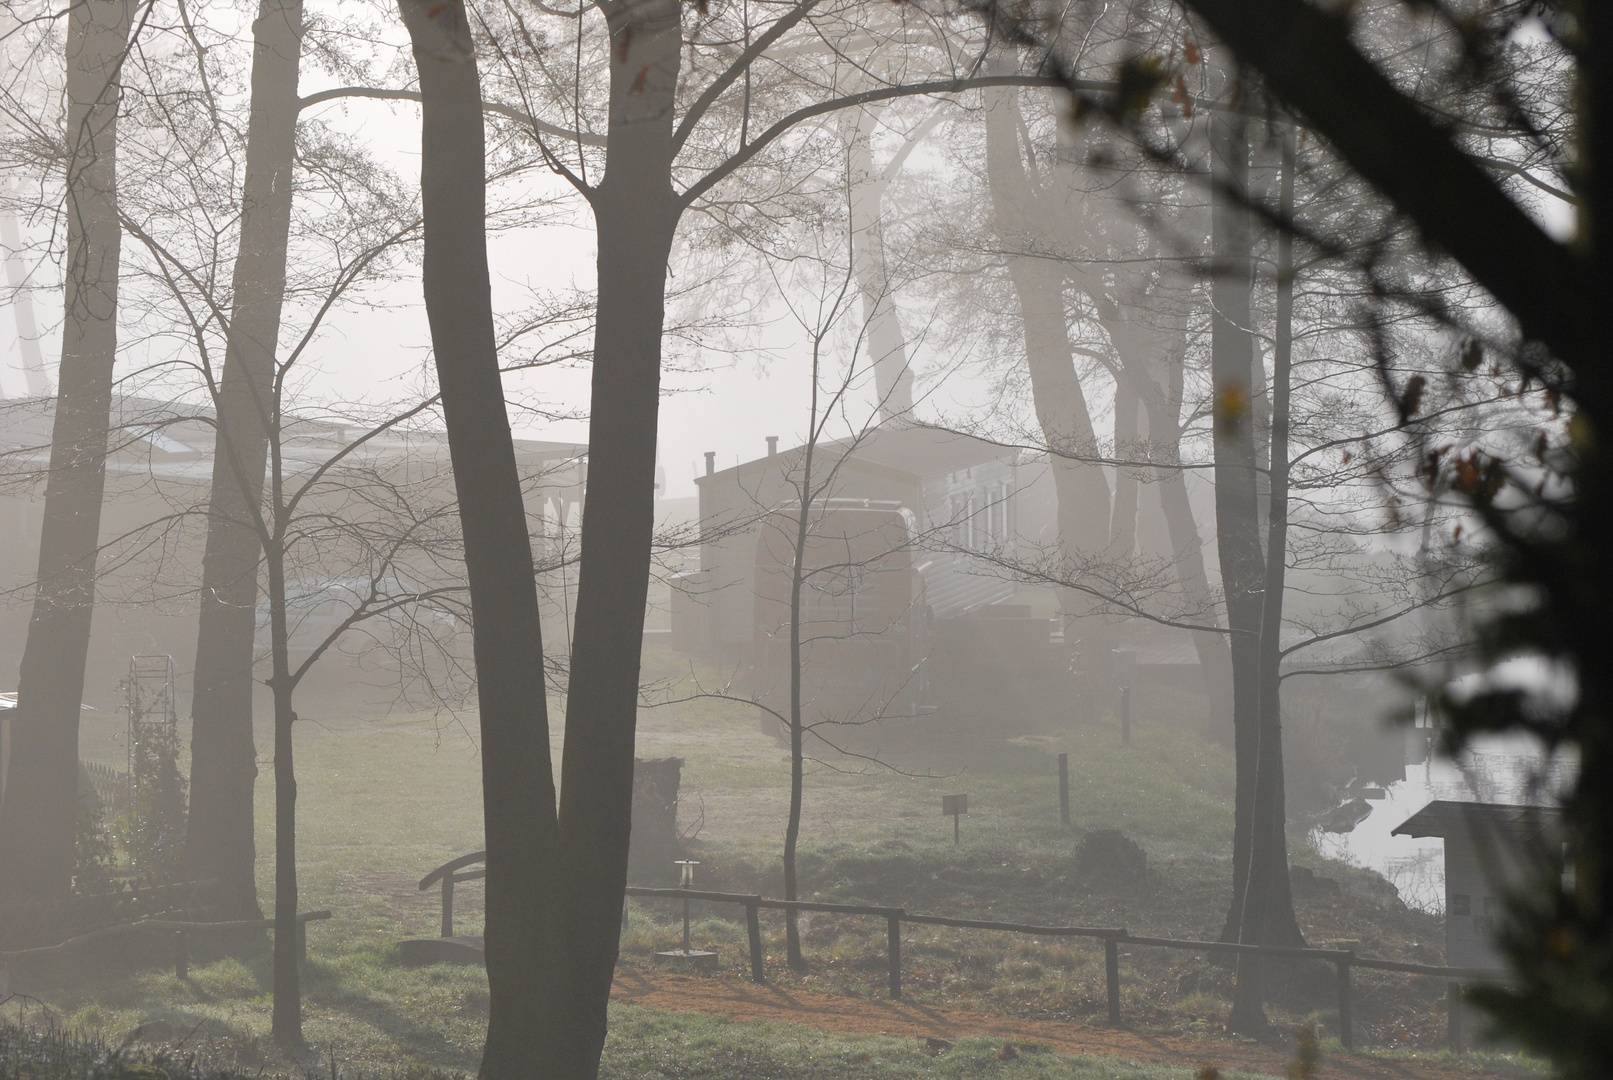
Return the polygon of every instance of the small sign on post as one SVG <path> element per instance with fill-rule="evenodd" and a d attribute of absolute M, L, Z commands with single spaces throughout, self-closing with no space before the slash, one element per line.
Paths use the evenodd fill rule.
<path fill-rule="evenodd" d="M 944 816 L 949 815 L 954 817 L 954 835 L 955 845 L 961 844 L 960 818 L 968 813 L 968 798 L 966 794 L 942 795 L 942 811 Z"/>

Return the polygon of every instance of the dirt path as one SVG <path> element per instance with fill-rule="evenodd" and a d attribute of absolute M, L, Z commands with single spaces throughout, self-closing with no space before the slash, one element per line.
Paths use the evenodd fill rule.
<path fill-rule="evenodd" d="M 907 1038 L 934 1037 L 950 1041 L 972 1037 L 1043 1043 L 1066 1055 L 1122 1058 L 1194 1068 L 1207 1062 L 1222 1068 L 1284 1076 L 1290 1059 L 1279 1051 L 1252 1042 L 1223 1038 L 1154 1035 L 1080 1024 L 1015 1019 L 974 1011 L 939 1008 L 902 1002 L 853 998 L 717 978 L 673 974 L 656 970 L 619 968 L 612 991 L 613 1000 L 662 1011 L 690 1011 L 742 1020 L 767 1020 L 848 1033 Z M 1383 1080 L 1471 1080 L 1477 1072 L 1437 1063 L 1399 1061 L 1353 1054 L 1326 1058 L 1320 1077 Z"/>

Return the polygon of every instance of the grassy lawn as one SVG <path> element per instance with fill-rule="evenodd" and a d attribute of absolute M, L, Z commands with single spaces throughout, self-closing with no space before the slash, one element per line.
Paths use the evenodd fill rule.
<path fill-rule="evenodd" d="M 967 746 L 900 745 L 883 754 L 892 768 L 841 763 L 809 766 L 802 852 L 803 889 L 813 897 L 906 906 L 907 910 L 1049 923 L 1125 926 L 1138 933 L 1199 937 L 1217 933 L 1230 883 L 1232 760 L 1177 718 L 1192 707 L 1170 691 L 1137 694 L 1131 746 L 1103 719 L 1012 737 L 987 729 Z M 481 846 L 479 767 L 472 719 L 457 717 L 340 718 L 310 703 L 297 736 L 302 909 L 332 908 L 335 919 L 311 927 L 306 997 L 308 1039 L 371 1071 L 403 1067 L 473 1071 L 485 1022 L 486 983 L 479 968 L 402 968 L 394 953 L 398 939 L 437 933 L 438 894 L 417 890 L 418 879 L 441 862 Z M 702 700 L 642 711 L 639 754 L 685 758 L 679 822 L 691 832 L 701 887 L 779 894 L 788 771 L 785 748 L 744 705 Z M 261 941 L 194 945 L 190 979 L 177 980 L 161 941 L 11 970 L 11 988 L 49 1006 L 79 1030 L 115 1038 L 155 1015 L 237 1045 L 257 1045 L 268 1028 L 267 951 Z M 761 1038 L 717 1021 L 623 1007 L 607 1055 L 607 1075 L 816 1076 L 994 1075 L 996 1048 L 964 1046 L 938 1059 L 908 1044 L 778 1029 Z M 912 1000 L 1049 1021 L 1101 1017 L 1104 999 L 1101 947 L 914 926 L 904 942 L 904 979 Z M 1401 907 L 1380 878 L 1322 862 L 1297 842 L 1294 859 L 1340 883 L 1336 894 L 1299 900 L 1301 922 L 1314 945 L 1347 940 L 1364 953 L 1440 962 L 1439 921 Z M 1218 1029 L 1230 972 L 1191 954 L 1138 949 L 1123 958 L 1125 1015 L 1129 1024 L 1165 1033 Z M 794 976 L 782 968 L 782 922 L 764 921 L 771 979 L 786 985 L 868 997 L 884 996 L 884 925 L 816 915 L 803 926 L 812 972 Z M 1357 1021 L 1371 1042 L 1409 1050 L 1439 1045 L 1441 984 L 1358 975 Z M 1077 874 L 1073 853 L 1083 832 L 1118 827 L 1148 851 L 1147 884 L 1118 890 Z M 637 966 L 675 942 L 677 911 L 667 903 L 632 903 L 622 963 Z M 1331 1023 L 1332 971 L 1294 971 L 1276 1021 Z M 697 937 L 723 952 L 726 979 L 742 977 L 744 930 L 737 909 L 697 905 Z M 1113 1061 L 1101 1064 L 1035 1054 L 1000 1066 L 1020 1074 L 1076 1077 L 1177 1075 Z M 259 784 L 259 882 L 266 909 L 272 892 L 268 761 Z M 460 933 L 480 932 L 480 882 L 461 886 L 456 903 Z M 1059 824 L 1055 753 L 1070 754 L 1072 826 Z M 961 845 L 955 847 L 940 795 L 969 794 Z M 113 759 L 120 749 L 105 739 L 86 753 Z"/>
<path fill-rule="evenodd" d="M 916 1040 L 838 1034 L 762 1022 L 737 1023 L 688 1013 L 661 1013 L 625 1006 L 612 1006 L 611 1031 L 600 1068 L 603 1080 L 652 1077 L 680 1080 L 709 1077 L 743 1077 L 758 1080 L 907 1080 L 921 1077 L 937 1080 L 1184 1080 L 1198 1070 L 1114 1059 L 1065 1056 L 1036 1043 L 1017 1043 L 1009 1054 L 997 1040 L 966 1039 L 942 1050 Z M 313 1049 L 301 1062 L 279 1057 L 253 1041 L 194 1040 L 176 1051 L 142 1044 L 122 1045 L 77 1031 L 46 1034 L 8 1026 L 0 1029 L 0 1076 L 8 1080 L 58 1080 L 66 1076 L 92 1076 L 118 1080 L 214 1080 L 242 1076 L 275 1077 L 296 1076 L 303 1080 L 357 1080 L 384 1075 L 390 1080 L 449 1080 L 457 1075 L 453 1068 L 358 1058 L 345 1050 L 323 1054 Z M 1217 1074 L 1228 1079 L 1266 1075 L 1227 1070 Z M 474 1059 L 463 1067 L 474 1070 Z"/>

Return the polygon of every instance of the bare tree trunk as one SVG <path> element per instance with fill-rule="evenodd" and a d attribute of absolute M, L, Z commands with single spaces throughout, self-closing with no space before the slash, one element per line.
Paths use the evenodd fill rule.
<path fill-rule="evenodd" d="M 1162 511 L 1166 521 L 1177 576 L 1190 607 L 1207 620 L 1213 613 L 1203 551 L 1203 542 L 1188 495 L 1185 470 L 1167 466 L 1159 482 Z M 1212 735 L 1232 741 L 1233 692 L 1230 652 L 1226 635 L 1210 631 L 1195 631 L 1192 635 L 1210 707 Z M 1167 449 L 1169 465 L 1179 464 L 1182 357 L 1173 351 L 1163 358 L 1166 366 L 1163 392 L 1145 396 L 1144 404 L 1148 414 L 1150 441 Z"/>
<path fill-rule="evenodd" d="M 1276 333 L 1274 350 L 1269 470 L 1269 519 L 1258 652 L 1258 695 L 1259 725 L 1252 813 L 1253 840 L 1239 940 L 1282 945 L 1304 944 L 1293 915 L 1287 858 L 1281 722 L 1281 645 L 1288 525 L 1290 394 L 1293 288 L 1292 235 L 1285 230 L 1278 236 Z M 1253 1015 L 1256 994 L 1263 992 L 1263 963 L 1257 955 L 1239 954 L 1234 1008 Z M 1293 218 L 1292 134 L 1285 133 L 1280 213 L 1284 222 Z"/>
<path fill-rule="evenodd" d="M 1149 444 L 1165 466 L 1157 470 L 1162 510 L 1170 539 L 1174 567 L 1185 599 L 1199 622 L 1216 624 L 1203 555 L 1203 543 L 1188 495 L 1185 472 L 1180 466 L 1181 414 L 1185 333 L 1143 324 L 1137 316 L 1149 311 L 1152 290 L 1145 289 L 1141 299 L 1124 308 L 1091 272 L 1071 275 L 1091 300 L 1119 361 L 1117 375 L 1122 387 L 1140 398 L 1148 418 Z M 1192 633 L 1208 698 L 1212 734 L 1230 743 L 1233 711 L 1231 660 L 1225 635 L 1207 630 Z"/>
<path fill-rule="evenodd" d="M 7 249 L 5 258 L 8 284 L 11 289 L 11 303 L 28 396 L 41 397 L 50 394 L 50 385 L 44 366 L 31 294 L 27 287 L 27 274 L 20 254 L 21 236 L 16 214 L 9 210 L 0 213 L 0 243 Z"/>
<path fill-rule="evenodd" d="M 1073 459 L 1094 454 L 1096 439 L 1070 347 L 1064 307 L 1064 272 L 1054 264 L 1031 257 L 1010 257 L 1008 270 L 1019 300 L 1035 410 L 1050 455 L 1057 502 L 1060 553 L 1071 563 L 1102 553 L 1109 542 L 1110 492 L 1100 466 Z M 1041 195 L 1026 174 L 1018 142 L 1017 112 L 1011 88 L 986 90 L 987 165 L 995 228 L 1006 247 L 1031 245 L 1042 229 Z M 1067 634 L 1080 643 L 1089 665 L 1104 679 L 1120 627 L 1089 615 L 1093 603 L 1070 589 L 1060 594 Z"/>
<path fill-rule="evenodd" d="M 805 555 L 810 522 L 813 462 L 817 431 L 818 374 L 815 349 L 811 398 L 810 438 L 805 449 L 801 492 L 793 554 L 790 600 L 790 691 L 789 718 L 791 781 L 788 817 L 783 855 L 785 900 L 798 900 L 797 848 L 800 831 L 804 790 L 804 727 L 802 689 L 803 665 L 801 627 L 802 592 L 805 580 Z M 787 963 L 792 970 L 803 974 L 808 968 L 801 945 L 797 912 L 791 908 L 785 912 Z"/>
<path fill-rule="evenodd" d="M 1280 792 L 1282 762 L 1261 734 L 1261 625 L 1265 614 L 1266 560 L 1261 548 L 1255 441 L 1254 357 L 1251 301 L 1253 274 L 1251 213 L 1234 198 L 1218 198 L 1212 212 L 1216 266 L 1212 289 L 1212 376 L 1214 400 L 1217 537 L 1232 642 L 1236 774 L 1233 890 L 1224 937 L 1246 943 L 1291 944 L 1302 940 L 1286 885 L 1286 864 L 1280 894 L 1277 888 L 1269 798 L 1273 783 Z M 1211 155 L 1218 187 L 1238 194 L 1247 190 L 1249 153 L 1240 119 L 1211 118 Z M 1253 1033 L 1265 1029 L 1263 966 L 1257 957 L 1241 957 L 1229 1028 Z"/>
<path fill-rule="evenodd" d="M 116 122 L 120 99 L 119 72 L 128 46 L 133 5 L 126 0 L 78 0 L 69 8 L 67 42 L 66 214 L 68 233 L 63 341 L 40 545 L 38 584 L 19 676 L 18 705 L 12 725 L 4 808 L 0 813 L 0 898 L 50 900 L 68 892 L 73 872 L 77 802 L 79 716 L 90 635 L 117 340 L 116 316 L 121 244 L 116 185 Z"/>
<path fill-rule="evenodd" d="M 611 0 L 606 12 L 612 40 L 609 132 L 605 176 L 592 194 L 598 236 L 598 299 L 590 408 L 589 483 L 584 506 L 559 818 L 572 984 L 568 1003 L 578 1056 L 565 1064 L 567 1077 L 592 1080 L 606 1034 L 606 1009 L 618 951 L 619 917 L 626 881 L 639 676 L 653 528 L 656 442 L 667 263 L 678 215 L 671 179 L 673 109 L 681 56 L 681 9 L 676 0 Z"/>
<path fill-rule="evenodd" d="M 1116 467 L 1114 494 L 1110 520 L 1108 554 L 1111 559 L 1127 559 L 1133 554 L 1136 543 L 1136 532 L 1140 495 L 1140 480 L 1137 468 Z M 1136 457 L 1138 448 L 1140 400 L 1138 395 L 1122 380 L 1116 384 L 1114 427 L 1115 458 L 1122 460 Z"/>
<path fill-rule="evenodd" d="M 886 261 L 880 203 L 890 180 L 875 171 L 870 141 L 874 115 L 869 110 L 858 110 L 851 125 L 848 149 L 852 181 L 850 204 L 852 253 L 875 378 L 875 390 L 882 419 L 906 416 L 913 408 L 913 382 L 901 320 L 891 289 Z"/>
<path fill-rule="evenodd" d="M 795 536 L 793 541 L 789 617 L 790 698 L 789 717 L 791 784 L 787 825 L 783 855 L 785 900 L 799 900 L 797 854 L 804 794 L 804 751 L 802 601 L 807 572 L 806 551 L 811 524 L 811 509 L 816 497 L 813 478 L 816 452 L 821 429 L 819 414 L 819 392 L 821 335 L 813 345 L 809 407 L 808 438 L 804 449 Z M 804 974 L 809 968 L 801 946 L 797 911 L 790 909 L 785 912 L 787 962 L 791 970 Z M 865 319 L 868 312 L 865 293 Z"/>
<path fill-rule="evenodd" d="M 252 710 L 255 627 L 260 552 L 259 525 L 267 447 L 267 426 L 286 278 L 303 14 L 302 0 L 262 0 L 254 29 L 254 56 L 239 248 L 234 268 L 232 313 L 224 367 L 214 394 L 217 419 L 193 693 L 191 801 L 185 855 L 189 875 L 225 881 L 237 914 L 254 917 L 258 910 L 255 879 L 254 784 L 257 773 Z"/>
<path fill-rule="evenodd" d="M 292 701 L 293 687 L 289 667 L 289 643 L 284 552 L 285 524 L 278 466 L 274 480 L 274 519 L 267 553 L 268 563 L 272 675 L 269 682 L 274 702 L 275 854 L 275 892 L 271 1037 L 282 1046 L 299 1047 L 303 1044 L 297 918 L 299 901 L 296 856 L 296 784 L 293 754 L 295 714 Z"/>
<path fill-rule="evenodd" d="M 480 1073 L 489 1080 L 531 1076 L 584 1077 L 586 1034 L 572 1026 L 573 1001 L 568 980 L 568 930 L 559 905 L 570 864 L 560 857 L 534 564 L 496 351 L 485 234 L 485 146 L 479 77 L 463 1 L 401 0 L 401 11 L 412 40 L 422 93 L 422 181 L 424 224 L 424 291 L 460 509 L 473 615 L 473 648 L 478 684 L 487 862 L 485 935 L 489 991 L 489 1024 Z M 623 895 L 619 888 L 608 915 L 614 940 Z M 630 814 L 632 745 L 628 738 L 625 810 Z M 586 741 L 592 733 L 581 732 L 566 744 Z M 621 851 L 625 876 L 626 829 Z"/>
<path fill-rule="evenodd" d="M 1214 424 L 1214 468 L 1217 544 L 1229 626 L 1234 688 L 1234 742 L 1236 773 L 1233 894 L 1225 931 L 1234 941 L 1240 932 L 1251 851 L 1254 764 L 1257 758 L 1259 593 L 1264 569 L 1259 537 L 1254 440 L 1252 373 L 1250 217 L 1247 209 L 1227 197 L 1217 199 L 1212 210 L 1214 261 L 1212 288 L 1212 381 Z M 1248 148 L 1238 123 L 1215 116 L 1210 123 L 1212 163 L 1217 187 L 1243 191 L 1248 173 Z"/>

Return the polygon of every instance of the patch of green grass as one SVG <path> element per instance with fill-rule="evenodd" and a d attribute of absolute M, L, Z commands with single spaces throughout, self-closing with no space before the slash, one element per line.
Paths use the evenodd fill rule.
<path fill-rule="evenodd" d="M 901 906 L 916 911 L 1051 924 L 1117 926 L 1170 936 L 1197 937 L 1216 933 L 1230 886 L 1232 762 L 1226 750 L 1204 743 L 1173 691 L 1137 692 L 1132 745 L 1122 747 L 1114 724 L 1100 719 L 1008 739 L 984 718 L 974 739 L 954 747 L 891 744 L 887 757 L 914 775 L 845 763 L 809 765 L 801 853 L 802 887 L 807 896 Z M 438 892 L 418 890 L 418 879 L 443 861 L 482 846 L 480 772 L 474 717 L 339 719 L 310 700 L 298 730 L 300 908 L 331 908 L 334 920 L 310 925 L 306 1000 L 309 1038 L 353 1053 L 472 1070 L 485 1023 L 485 978 L 478 969 L 404 969 L 394 959 L 397 940 L 438 933 Z M 747 706 L 700 699 L 641 712 L 638 753 L 685 759 L 679 820 L 694 827 L 699 886 L 779 895 L 788 780 L 787 749 Z M 176 980 L 161 941 L 13 972 L 13 987 L 93 1026 L 121 1032 L 154 1014 L 231 1037 L 258 1037 L 268 1029 L 268 955 L 262 937 L 243 944 L 197 943 L 189 981 Z M 912 926 L 904 943 L 904 980 L 912 999 L 1067 1021 L 1103 1015 L 1102 951 L 1091 944 Z M 1296 844 L 1297 855 L 1345 882 L 1339 899 L 1301 903 L 1301 922 L 1315 943 L 1348 938 L 1364 952 L 1438 963 L 1436 920 L 1399 910 L 1363 876 L 1323 866 Z M 797 978 L 783 969 L 783 924 L 776 914 L 763 917 L 769 973 L 782 984 L 864 996 L 884 996 L 884 922 L 815 914 L 802 921 L 811 974 Z M 1139 949 L 1122 959 L 1127 1022 L 1163 1029 L 1194 1030 L 1220 1023 L 1227 972 L 1189 954 Z M 1406 979 L 1361 974 L 1355 1015 L 1369 1033 L 1436 1045 L 1441 1030 L 1436 987 L 1408 996 Z M 1096 887 L 1074 872 L 1075 845 L 1090 828 L 1121 828 L 1148 851 L 1152 872 L 1146 888 L 1122 892 Z M 676 904 L 634 901 L 621 951 L 630 965 L 676 943 L 682 922 Z M 717 945 L 730 972 L 744 970 L 745 928 L 735 907 L 694 905 L 696 943 Z M 272 789 L 266 769 L 259 791 L 259 882 L 266 909 L 272 905 Z M 481 932 L 481 882 L 469 882 L 455 895 L 458 932 Z M 956 848 L 939 796 L 968 792 L 971 810 Z M 1059 824 L 1056 753 L 1070 754 L 1072 826 Z M 1331 983 L 1295 1004 L 1299 1016 L 1326 1007 Z M 555 715 L 554 758 L 559 761 L 561 717 Z M 675 658 L 652 653 L 670 671 Z"/>
<path fill-rule="evenodd" d="M 628 1006 L 612 1006 L 610 1032 L 601 1063 L 602 1080 L 829 1080 L 1155 1080 L 1175 1080 L 1193 1075 L 1192 1070 L 1112 1058 L 1095 1059 L 1064 1056 L 1039 1043 L 1017 1043 L 1011 1056 L 996 1039 L 965 1039 L 948 1048 L 931 1049 L 922 1040 L 835 1034 L 775 1023 L 729 1021 L 690 1013 L 659 1013 Z M 276 1080 L 295 1075 L 303 1080 L 372 1080 L 457 1080 L 463 1073 L 375 1055 L 354 1055 L 351 1046 L 335 1044 L 292 1056 L 274 1050 L 258 1039 L 178 1038 L 166 1044 L 107 1038 L 81 1023 L 42 1025 L 0 1023 L 0 1080 L 233 1080 L 240 1077 Z M 1256 1074 L 1225 1073 L 1228 1079 Z"/>

